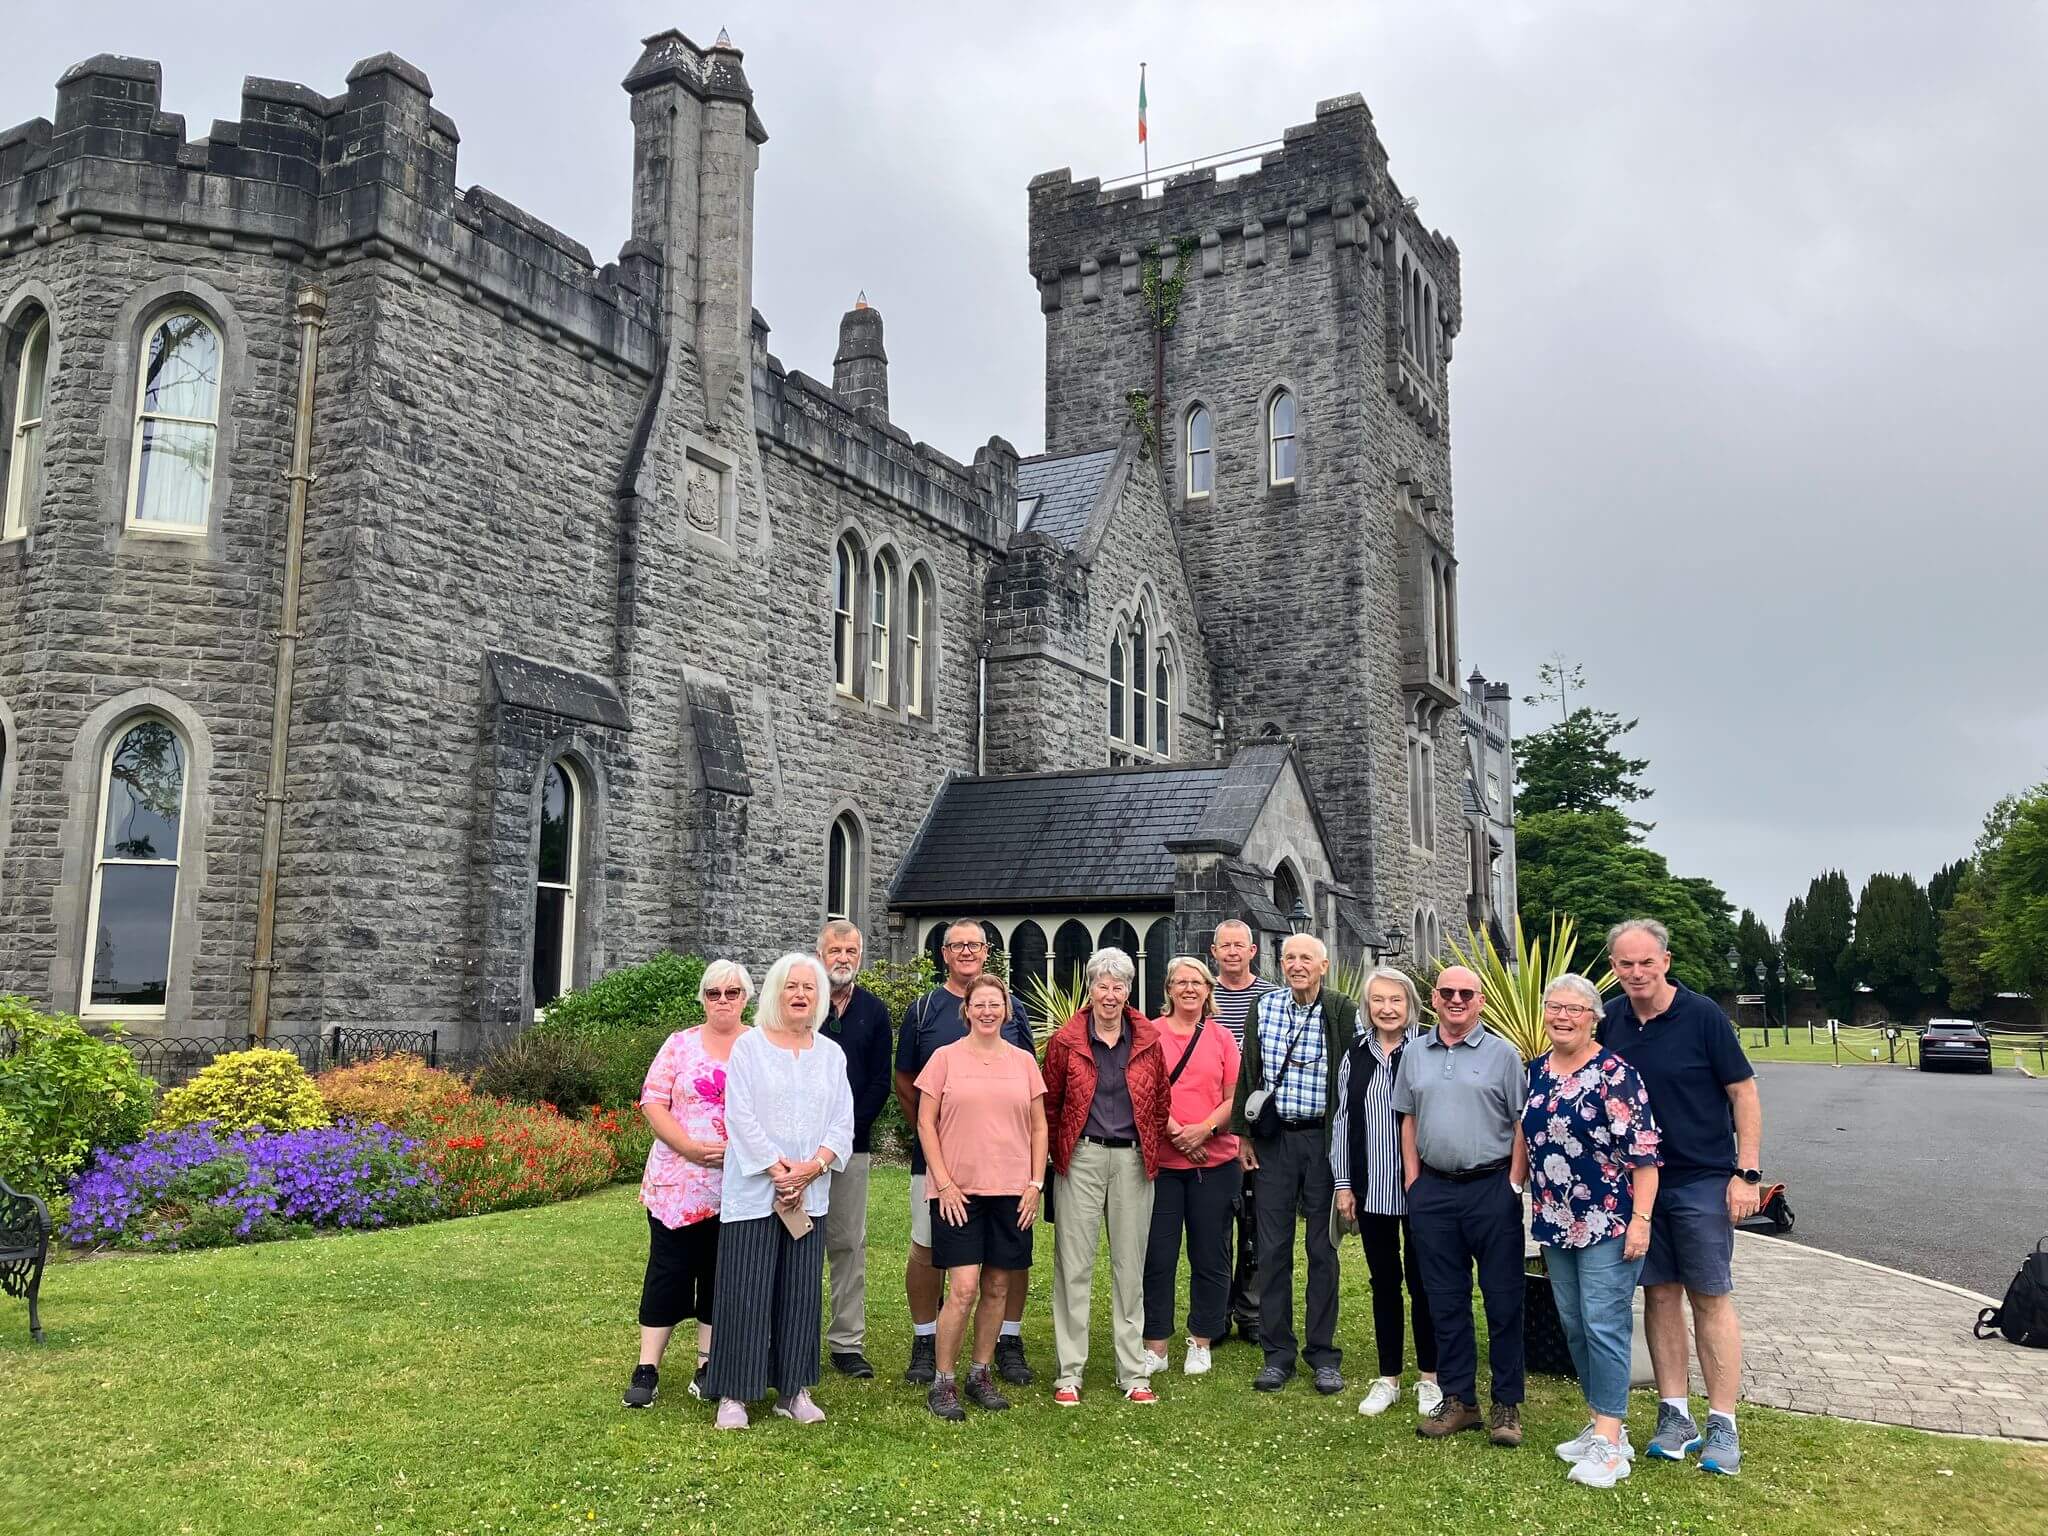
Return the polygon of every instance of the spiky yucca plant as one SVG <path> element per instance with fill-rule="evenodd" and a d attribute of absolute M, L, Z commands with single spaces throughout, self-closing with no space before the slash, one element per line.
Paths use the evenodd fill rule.
<path fill-rule="evenodd" d="M 1514 1044 L 1526 1062 L 1548 1050 L 1551 1042 L 1542 1015 L 1543 989 L 1557 976 L 1574 970 L 1578 942 L 1574 921 L 1569 915 L 1552 913 L 1548 941 L 1528 941 L 1518 914 L 1514 926 L 1515 953 L 1511 960 L 1500 955 L 1485 932 L 1477 933 L 1469 953 L 1454 940 L 1445 940 L 1453 963 L 1467 967 L 1479 976 L 1485 999 L 1483 1019 L 1487 1027 Z M 1603 993 L 1613 984 L 1613 973 L 1603 965 L 1600 974 L 1589 977 Z"/>
<path fill-rule="evenodd" d="M 1088 988 L 1078 970 L 1070 983 L 1063 987 L 1055 979 L 1033 975 L 1021 994 L 1032 1025 L 1035 1044 L 1041 1054 L 1052 1033 L 1089 1003 Z"/>

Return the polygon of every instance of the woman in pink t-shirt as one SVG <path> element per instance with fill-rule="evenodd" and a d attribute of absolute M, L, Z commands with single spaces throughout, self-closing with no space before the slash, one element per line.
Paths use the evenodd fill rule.
<path fill-rule="evenodd" d="M 744 968 L 729 960 L 715 960 L 704 969 L 697 991 L 705 1013 L 704 1025 L 673 1033 L 659 1050 L 645 1078 L 640 1104 L 654 1136 L 641 1182 L 641 1201 L 647 1207 L 650 1245 L 639 1311 L 642 1349 L 623 1402 L 630 1408 L 651 1408 L 658 1392 L 658 1367 L 675 1327 L 688 1317 L 697 1319 L 697 1366 L 690 1390 L 697 1393 L 709 1355 L 724 1151 L 726 1066 L 735 1042 L 747 1028 L 743 1014 L 754 988 Z"/>
<path fill-rule="evenodd" d="M 1159 1162 L 1144 1273 L 1145 1346 L 1158 1372 L 1166 1370 L 1182 1235 L 1185 1230 L 1190 1272 L 1190 1293 L 1184 1373 L 1197 1376 L 1211 1369 L 1210 1344 L 1227 1327 L 1231 1264 L 1231 1212 L 1242 1177 L 1237 1169 L 1238 1138 L 1227 1131 L 1240 1064 L 1239 1047 L 1214 1014 L 1214 980 L 1202 960 L 1184 955 L 1169 962 L 1165 977 L 1168 1011 L 1156 1021 L 1171 1082 L 1167 1148 Z"/>
<path fill-rule="evenodd" d="M 918 1130 L 929 1173 L 933 1266 L 948 1274 L 948 1291 L 937 1324 L 937 1375 L 926 1400 L 933 1414 L 953 1422 L 965 1419 L 962 1398 L 995 1412 L 1011 1406 L 991 1379 L 990 1366 L 1006 1303 L 1009 1271 L 1029 1271 L 1047 1153 L 1046 1085 L 1035 1057 L 1002 1037 L 1013 1007 L 1004 980 L 985 973 L 970 981 L 961 1005 L 969 1033 L 934 1052 L 918 1076 Z M 971 1311 L 975 1320 L 972 1362 L 965 1384 L 957 1383 L 955 1367 Z"/>

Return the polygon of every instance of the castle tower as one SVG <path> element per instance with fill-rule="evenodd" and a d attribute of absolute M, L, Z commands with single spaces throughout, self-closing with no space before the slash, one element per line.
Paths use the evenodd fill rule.
<path fill-rule="evenodd" d="M 1029 260 L 1046 322 L 1047 451 L 1066 454 L 1108 445 L 1140 414 L 1151 424 L 1209 652 L 1228 751 L 1274 732 L 1295 740 L 1332 834 L 1341 877 L 1370 900 L 1378 926 L 1428 932 L 1432 912 L 1454 933 L 1464 906 L 1455 567 L 1452 539 L 1448 364 L 1462 304 L 1457 246 L 1424 226 L 1389 174 L 1387 156 L 1360 96 L 1321 102 L 1314 118 L 1225 180 L 1209 167 L 1144 184 L 1076 181 L 1063 169 L 1031 182 Z M 1152 263 L 1178 311 L 1161 342 L 1144 295 Z"/>

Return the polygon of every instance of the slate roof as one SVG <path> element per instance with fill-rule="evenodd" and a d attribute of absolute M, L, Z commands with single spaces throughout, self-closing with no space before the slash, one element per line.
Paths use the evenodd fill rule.
<path fill-rule="evenodd" d="M 1094 504 L 1120 450 L 1114 448 L 1056 457 L 1046 456 L 1020 461 L 1018 475 L 1018 499 L 1039 498 L 1039 504 L 1026 531 L 1043 532 L 1067 549 L 1075 548 L 1086 529 Z"/>
<path fill-rule="evenodd" d="M 941 787 L 915 844 L 901 864 L 888 898 L 894 908 L 964 908 L 998 903 L 1007 908 L 1108 901 L 1171 905 L 1176 865 L 1167 841 L 1189 837 L 1201 823 L 1229 769 L 1224 764 L 1174 765 L 949 780 Z"/>

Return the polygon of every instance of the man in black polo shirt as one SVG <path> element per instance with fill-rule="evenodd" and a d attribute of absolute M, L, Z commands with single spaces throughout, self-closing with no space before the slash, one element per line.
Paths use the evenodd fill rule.
<path fill-rule="evenodd" d="M 1616 925 L 1607 936 L 1610 961 L 1624 993 L 1606 1008 L 1598 1039 L 1634 1068 L 1646 1088 L 1662 1135 L 1663 1169 L 1654 1209 L 1650 1248 L 1639 1279 L 1645 1295 L 1645 1329 L 1661 1400 L 1656 1433 L 1645 1449 L 1651 1458 L 1679 1461 L 1698 1448 L 1703 1470 L 1733 1476 L 1742 1459 L 1734 1414 L 1741 1373 L 1741 1334 L 1732 1294 L 1733 1227 L 1757 1210 L 1760 1181 L 1761 1108 L 1755 1077 L 1732 1024 L 1715 1002 L 1668 979 L 1668 931 L 1654 919 L 1632 919 Z M 1689 1413 L 1685 1306 L 1689 1302 L 1710 1412 L 1704 1437 Z"/>
<path fill-rule="evenodd" d="M 919 1098 L 916 1079 L 937 1049 L 966 1037 L 968 1030 L 961 1011 L 967 985 L 984 969 L 988 952 L 987 936 L 979 921 L 967 920 L 952 923 L 941 942 L 946 975 L 944 983 L 911 1004 L 902 1021 L 895 1057 L 895 1090 L 906 1124 L 916 1127 Z M 926 1167 L 921 1142 L 913 1135 L 910 1185 L 911 1243 L 906 1269 L 906 1288 L 913 1329 L 912 1351 L 905 1382 L 930 1386 L 936 1377 L 936 1326 L 941 1296 L 941 1273 L 932 1266 L 930 1205 L 925 1188 Z M 1029 1270 L 1011 1271 L 1005 1314 L 993 1359 L 998 1374 L 1011 1385 L 1029 1385 L 1034 1378 L 1024 1354 L 1020 1322 L 1027 1297 Z M 1011 996 L 1011 1018 L 1002 1031 L 1006 1041 L 1032 1052 L 1031 1029 L 1022 1002 Z"/>
<path fill-rule="evenodd" d="M 854 1106 L 853 1152 L 832 1179 L 825 1227 L 831 1310 L 826 1340 L 831 1363 L 844 1375 L 861 1379 L 873 1378 L 873 1368 L 863 1355 L 865 1302 L 866 1228 L 872 1125 L 890 1096 L 891 1027 L 886 1005 L 854 980 L 862 966 L 863 940 L 859 928 L 848 920 L 836 919 L 825 924 L 815 947 L 831 986 L 830 1009 L 822 1030 L 844 1053 Z"/>
<path fill-rule="evenodd" d="M 1242 1050 L 1247 1023 L 1255 1016 L 1259 999 L 1278 988 L 1252 970 L 1258 954 L 1257 940 L 1248 922 L 1229 918 L 1215 928 L 1210 949 L 1216 968 L 1213 1002 L 1215 1014 Z M 1255 1346 L 1259 1343 L 1258 1320 L 1260 1307 L 1256 1260 L 1255 1172 L 1245 1169 L 1234 1213 L 1237 1231 L 1236 1255 L 1230 1293 L 1230 1316 L 1241 1337 Z"/>

